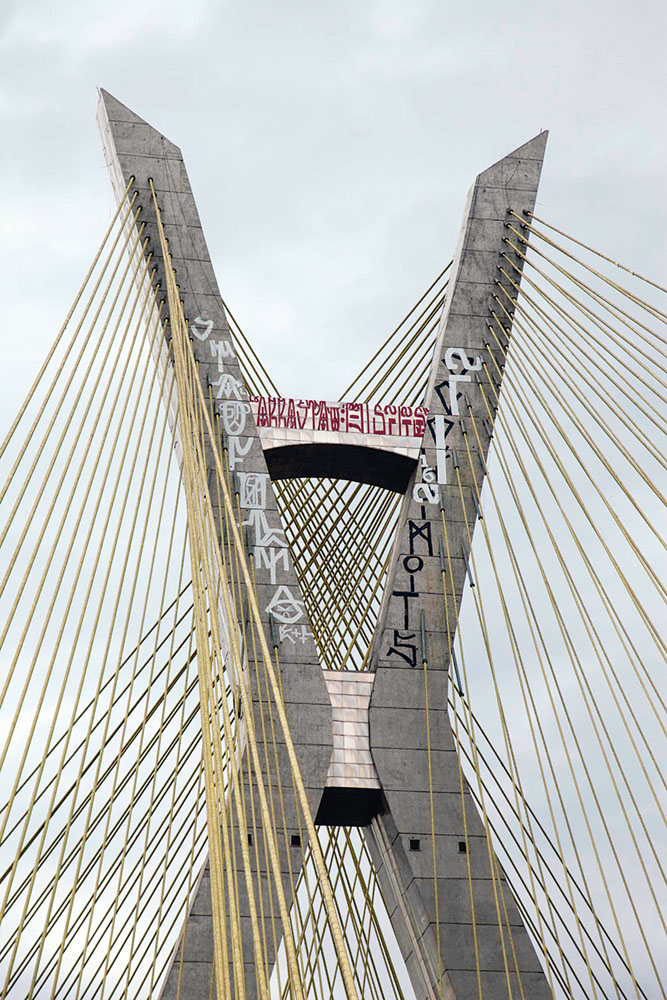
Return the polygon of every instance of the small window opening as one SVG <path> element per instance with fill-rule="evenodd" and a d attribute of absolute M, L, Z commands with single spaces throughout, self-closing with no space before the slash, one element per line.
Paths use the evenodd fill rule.
<path fill-rule="evenodd" d="M 467 845 L 465 841 L 459 841 L 458 844 L 458 852 L 461 853 L 466 854 L 467 852 Z"/>
<path fill-rule="evenodd" d="M 409 843 L 409 848 L 411 852 L 417 852 L 421 850 L 420 845 L 420 838 L 410 838 Z"/>
<path fill-rule="evenodd" d="M 253 844 L 253 834 L 249 832 L 247 835 L 248 846 L 252 846 Z"/>
<path fill-rule="evenodd" d="M 296 847 L 301 847 L 301 838 L 299 834 L 292 834 L 290 840 L 291 846 Z"/>

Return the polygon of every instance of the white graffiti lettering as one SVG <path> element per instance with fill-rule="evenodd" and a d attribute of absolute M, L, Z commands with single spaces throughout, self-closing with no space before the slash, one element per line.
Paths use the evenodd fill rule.
<path fill-rule="evenodd" d="M 413 500 L 418 503 L 424 503 L 437 504 L 439 501 L 439 489 L 438 484 L 416 483 L 413 488 Z"/>
<path fill-rule="evenodd" d="M 229 400 L 233 399 L 239 401 L 248 399 L 248 394 L 246 389 L 242 382 L 234 376 L 228 373 L 222 373 L 218 379 L 211 382 L 211 385 L 217 389 L 216 396 L 217 400 L 223 398 Z"/>
<path fill-rule="evenodd" d="M 281 548 L 257 546 L 253 550 L 258 568 L 264 568 L 269 570 L 271 584 L 276 584 L 276 571 L 280 563 L 284 572 L 287 572 L 289 568 L 288 559 L 288 552 L 286 548 Z"/>
<path fill-rule="evenodd" d="M 234 400 L 227 400 L 218 405 L 218 409 L 222 422 L 224 433 L 236 436 L 242 434 L 245 429 L 248 414 L 250 413 L 250 403 Z"/>
<path fill-rule="evenodd" d="M 465 371 L 472 371 L 481 370 L 482 366 L 482 357 L 478 355 L 471 360 L 464 348 L 449 347 L 445 354 L 444 363 L 449 370 L 454 372 L 458 370 L 459 366 Z"/>
<path fill-rule="evenodd" d="M 190 324 L 190 331 L 200 340 L 206 340 L 209 336 L 213 327 L 213 322 L 210 320 L 206 320 L 199 316 Z"/>
<path fill-rule="evenodd" d="M 241 523 L 245 526 L 250 526 L 255 532 L 254 543 L 257 546 L 269 547 L 274 546 L 287 547 L 284 530 L 279 528 L 272 528 L 269 524 L 265 511 L 258 509 L 250 509 L 248 512 L 248 518 Z"/>
<path fill-rule="evenodd" d="M 266 506 L 268 484 L 270 477 L 268 473 L 249 472 L 239 472 L 240 488 L 240 503 L 242 508 L 247 509 L 264 509 Z"/>
<path fill-rule="evenodd" d="M 237 436 L 229 436 L 228 441 L 229 466 L 232 471 L 236 470 L 236 466 L 243 463 L 243 459 L 251 449 L 253 438 L 248 438 L 243 441 Z"/>
<path fill-rule="evenodd" d="M 304 602 L 294 597 L 289 588 L 283 585 L 278 587 L 272 599 L 265 610 L 280 622 L 290 625 L 295 624 L 305 615 Z"/>
<path fill-rule="evenodd" d="M 309 630 L 306 625 L 279 625 L 279 638 L 281 642 L 287 640 L 296 646 L 297 641 L 304 645 L 308 640 L 313 638 L 312 634 Z"/>
<path fill-rule="evenodd" d="M 233 357 L 232 344 L 228 341 L 211 341 L 209 343 L 212 356 L 217 359 L 218 372 L 224 372 L 224 366 L 223 359 Z"/>

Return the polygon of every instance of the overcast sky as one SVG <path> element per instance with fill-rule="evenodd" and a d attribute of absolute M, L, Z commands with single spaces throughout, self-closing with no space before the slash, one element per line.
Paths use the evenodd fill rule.
<path fill-rule="evenodd" d="M 551 130 L 538 208 L 547 218 L 658 279 L 666 270 L 663 193 L 667 162 L 667 134 L 663 124 L 665 100 L 665 5 L 658 2 L 517 0 L 452 3 L 440 0 L 330 2 L 174 0 L 1 0 L 0 51 L 2 144 L 3 422 L 10 417 L 67 309 L 112 211 L 112 195 L 95 122 L 96 86 L 103 86 L 182 147 L 223 294 L 286 394 L 335 396 L 380 339 L 395 325 L 453 253 L 466 190 L 479 171 L 545 127 Z"/>

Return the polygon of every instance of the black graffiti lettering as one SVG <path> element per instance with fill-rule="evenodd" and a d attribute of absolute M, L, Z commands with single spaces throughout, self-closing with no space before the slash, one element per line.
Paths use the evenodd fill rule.
<path fill-rule="evenodd" d="M 416 667 L 417 646 L 406 640 L 416 639 L 416 633 L 395 629 L 393 632 L 393 643 L 386 656 L 397 655 L 403 659 L 412 667 Z"/>
<path fill-rule="evenodd" d="M 404 628 L 409 629 L 409 615 L 410 607 L 409 603 L 411 599 L 419 598 L 420 594 L 415 590 L 414 577 L 410 576 L 410 591 L 393 591 L 392 596 L 402 598 L 404 603 Z"/>
<path fill-rule="evenodd" d="M 403 560 L 403 565 L 406 571 L 411 575 L 419 572 L 423 569 L 424 561 L 419 555 L 411 554 L 412 555 L 405 556 Z"/>
<path fill-rule="evenodd" d="M 445 439 L 449 434 L 456 423 L 451 419 L 452 413 L 450 401 L 449 379 L 438 384 L 434 387 L 442 405 L 447 425 L 445 431 Z M 433 418 L 428 418 L 427 424 L 434 440 L 435 440 L 435 433 L 433 423 Z M 456 398 L 459 400 L 463 398 L 463 392 L 457 392 Z"/>
<path fill-rule="evenodd" d="M 420 538 L 427 544 L 427 555 L 433 556 L 433 548 L 431 528 L 431 521 L 426 521 L 422 524 L 409 520 L 408 522 L 410 554 L 414 556 L 415 539 Z"/>

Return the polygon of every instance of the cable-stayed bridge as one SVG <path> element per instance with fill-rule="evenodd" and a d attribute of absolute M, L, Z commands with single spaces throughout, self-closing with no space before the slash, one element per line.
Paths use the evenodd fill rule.
<path fill-rule="evenodd" d="M 336 400 L 284 398 L 221 297 L 179 148 L 104 91 L 98 119 L 118 206 L 74 301 L 1 448 L 0 954 L 1 996 L 71 998 L 453 998 L 660 997 L 667 979 L 665 908 L 665 511 L 667 403 L 666 290 L 536 214 L 535 202 L 547 138 L 543 132 L 480 174 L 471 187 L 454 256 Z"/>

